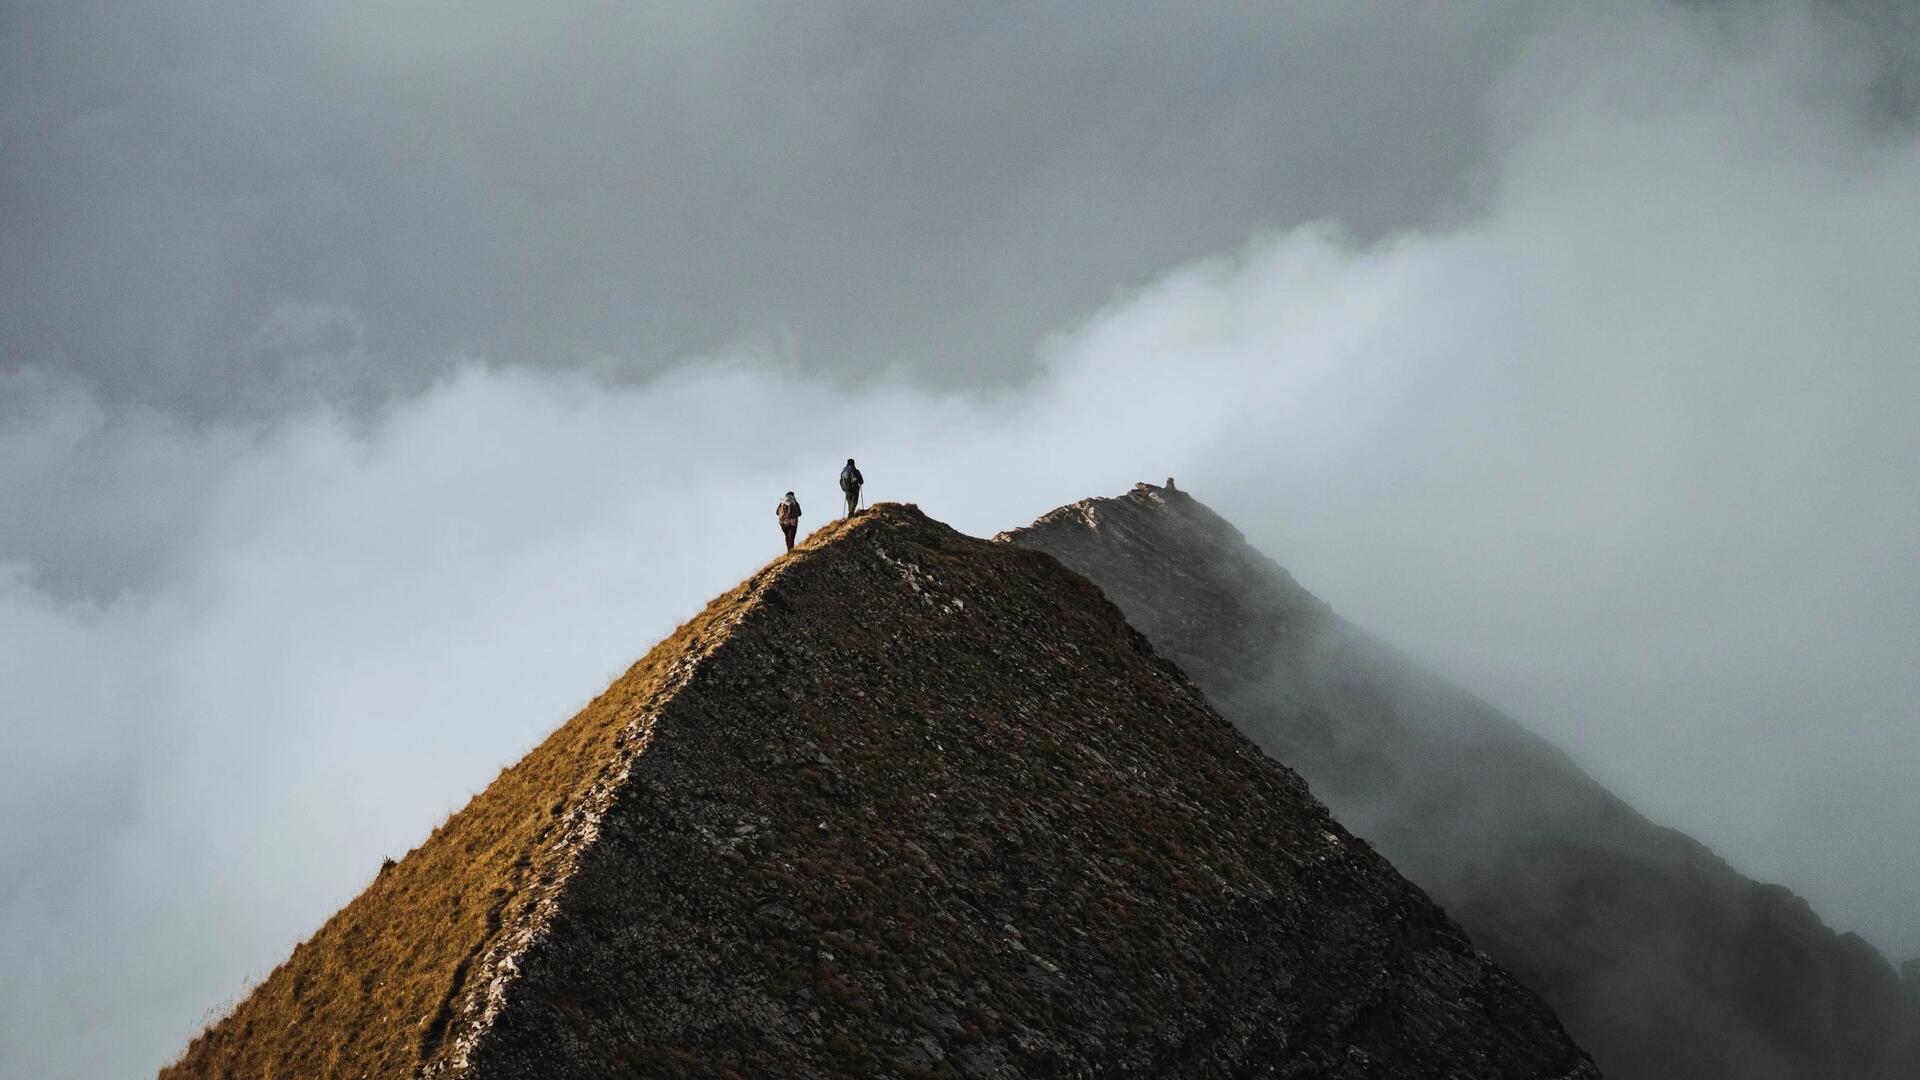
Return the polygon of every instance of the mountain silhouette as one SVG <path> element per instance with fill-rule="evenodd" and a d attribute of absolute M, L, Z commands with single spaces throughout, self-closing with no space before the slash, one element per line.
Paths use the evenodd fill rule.
<path fill-rule="evenodd" d="M 1194 678 L 1222 714 L 1279 760 L 1300 772 L 1335 815 L 1441 903 L 1487 953 L 1543 995 L 1612 1080 L 1865 1080 L 1915 1080 L 1920 1074 L 1914 989 L 1863 939 L 1827 929 L 1803 900 L 1782 887 L 1751 882 L 1686 834 L 1655 825 L 1596 782 L 1550 743 L 1336 615 L 1223 519 L 1184 491 L 1141 483 L 1124 496 L 1076 502 L 997 539 L 1050 553 L 1093 580 L 1155 645 Z"/>

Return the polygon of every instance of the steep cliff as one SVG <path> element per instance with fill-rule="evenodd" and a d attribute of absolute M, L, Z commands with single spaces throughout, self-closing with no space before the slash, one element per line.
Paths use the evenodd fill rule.
<path fill-rule="evenodd" d="M 1340 618 L 1216 514 L 1184 492 L 1142 484 L 1124 496 L 1077 502 L 999 539 L 1051 553 L 1096 582 L 1154 644 L 1195 679 L 1221 713 L 1281 761 L 1298 770 L 1337 817 L 1436 898 L 1490 955 L 1541 993 L 1613 1080 L 1920 1078 L 1913 1007 L 1892 967 L 1863 940 L 1827 930 L 1805 902 L 1785 889 L 1748 880 L 1690 837 L 1653 824 L 1587 776 L 1554 746 Z"/>
<path fill-rule="evenodd" d="M 1301 782 L 1232 729 L 1091 584 L 1042 553 L 965 537 L 905 506 L 884 505 L 826 529 L 709 607 L 369 886 L 187 1051 L 163 1077 L 1093 1076 L 1596 1077 L 1591 1064 L 1537 997 L 1478 952 L 1436 906 L 1330 818 Z"/>

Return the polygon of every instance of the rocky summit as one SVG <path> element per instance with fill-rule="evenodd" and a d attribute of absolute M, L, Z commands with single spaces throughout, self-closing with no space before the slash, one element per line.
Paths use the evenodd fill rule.
<path fill-rule="evenodd" d="M 161 1075 L 172 1078 L 975 1077 L 1597 1077 L 1543 1002 L 1475 948 L 1439 908 L 1331 818 L 1298 777 L 1238 734 L 1090 583 L 1042 552 L 964 537 L 906 505 L 884 505 L 828 527 L 708 607 L 366 888 Z"/>
<path fill-rule="evenodd" d="M 1225 717 L 1308 780 L 1335 814 L 1438 900 L 1491 956 L 1542 994 L 1612 1080 L 1913 1080 L 1920 1077 L 1915 971 L 1905 980 L 1864 940 L 1827 929 L 1805 902 L 1784 888 L 1749 881 L 1695 840 L 1652 823 L 1590 778 L 1559 750 L 1480 700 L 1425 670 L 1335 614 L 1219 516 L 1183 491 L 1142 484 L 1126 495 L 1068 505 L 1000 539 L 1050 553 L 1091 578 L 1162 651 L 1196 679 Z"/>

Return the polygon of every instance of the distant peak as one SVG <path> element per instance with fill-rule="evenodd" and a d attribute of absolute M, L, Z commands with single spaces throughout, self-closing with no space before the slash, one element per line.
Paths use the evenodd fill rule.
<path fill-rule="evenodd" d="M 1177 488 L 1170 477 L 1167 485 L 1157 485 L 1147 482 L 1139 482 L 1123 497 L 1140 500 L 1165 507 L 1186 507 L 1200 505 L 1196 499 L 1185 490 Z"/>
<path fill-rule="evenodd" d="M 1033 539 L 1035 534 L 1064 528 L 1102 531 L 1110 525 L 1132 524 L 1156 529 L 1175 528 L 1190 534 L 1188 539 L 1202 541 L 1211 546 L 1245 546 L 1245 537 L 1233 524 L 1170 479 L 1166 486 L 1141 481 L 1119 496 L 1093 496 L 1058 508 L 1043 515 L 1026 527 L 1001 532 L 993 538 L 1006 543 Z"/>
<path fill-rule="evenodd" d="M 1118 496 L 1088 498 L 1050 511 L 1026 527 L 999 533 L 994 540 L 1045 551 L 1099 582 L 1150 638 L 1158 631 L 1167 637 L 1177 625 L 1190 635 L 1195 627 L 1210 626 L 1223 633 L 1244 619 L 1264 619 L 1273 625 L 1305 626 L 1330 614 L 1332 608 L 1298 584 L 1283 567 L 1250 545 L 1238 528 L 1184 489 L 1141 482 Z M 1183 662 L 1205 664 L 1205 658 L 1189 656 Z"/>

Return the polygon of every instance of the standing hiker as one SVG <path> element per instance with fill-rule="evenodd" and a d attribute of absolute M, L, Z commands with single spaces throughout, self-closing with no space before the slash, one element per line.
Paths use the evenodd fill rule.
<path fill-rule="evenodd" d="M 839 477 L 840 486 L 846 498 L 847 516 L 854 514 L 859 508 L 861 488 L 864 482 L 862 474 L 857 467 L 853 458 L 849 458 Z"/>
<path fill-rule="evenodd" d="M 793 492 L 789 490 L 777 506 L 776 514 L 785 539 L 786 550 L 791 552 L 794 546 L 798 523 L 802 513 L 801 508 Z"/>

